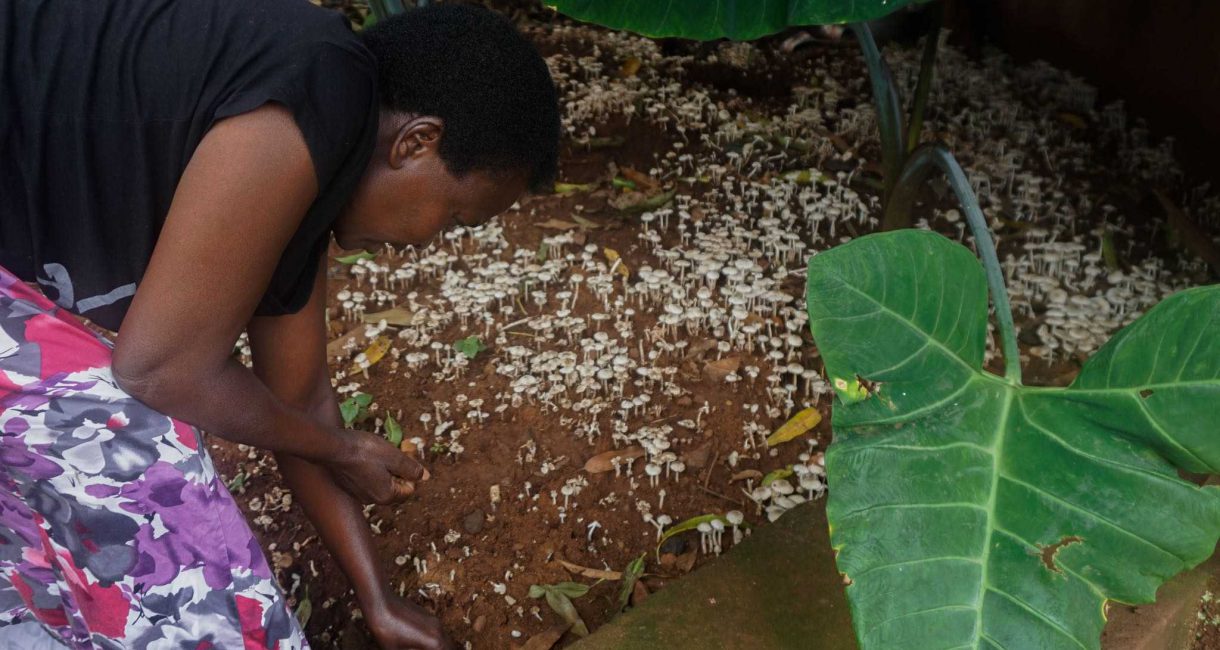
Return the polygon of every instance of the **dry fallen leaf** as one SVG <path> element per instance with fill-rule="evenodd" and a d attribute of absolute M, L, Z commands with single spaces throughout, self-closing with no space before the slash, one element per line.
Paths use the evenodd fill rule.
<path fill-rule="evenodd" d="M 543 632 L 532 637 L 525 645 L 521 646 L 521 650 L 551 650 L 573 624 L 565 622 L 556 625 Z"/>
<path fill-rule="evenodd" d="M 630 271 L 626 264 L 622 260 L 618 252 L 610 248 L 604 248 L 603 253 L 610 264 L 612 269 L 621 275 L 625 278 L 630 278 Z"/>
<path fill-rule="evenodd" d="M 584 466 L 585 471 L 592 473 L 601 473 L 614 470 L 613 461 L 616 458 L 621 459 L 619 464 L 628 459 L 643 457 L 645 453 L 641 447 L 633 446 L 618 450 L 612 450 L 598 454 L 590 458 Z"/>
<path fill-rule="evenodd" d="M 637 57 L 632 56 L 625 60 L 619 70 L 619 76 L 624 78 L 636 75 L 641 66 L 641 60 Z"/>
<path fill-rule="evenodd" d="M 721 359 L 707 362 L 703 367 L 703 375 L 709 379 L 716 381 L 723 381 L 729 374 L 734 373 L 740 368 L 741 362 L 740 357 L 728 357 Z"/>
<path fill-rule="evenodd" d="M 815 427 L 821 422 L 822 416 L 816 408 L 810 407 L 799 412 L 766 439 L 767 446 L 774 446 L 801 436 Z"/>
<path fill-rule="evenodd" d="M 660 187 L 659 182 L 648 175 L 638 171 L 630 167 L 625 167 L 620 170 L 621 175 L 636 184 L 638 188 L 648 190 L 656 189 Z"/>
<path fill-rule="evenodd" d="M 417 456 L 418 450 L 415 444 L 408 440 L 402 440 L 399 446 L 401 451 L 413 457 Z"/>
<path fill-rule="evenodd" d="M 590 229 L 599 229 L 605 226 L 602 224 L 576 214 L 572 214 L 571 216 L 574 221 L 583 228 Z"/>
<path fill-rule="evenodd" d="M 328 358 L 345 358 L 349 355 L 349 351 L 358 349 L 366 343 L 367 337 L 363 334 L 367 327 L 362 324 L 354 328 L 345 334 L 327 344 L 327 354 Z"/>
<path fill-rule="evenodd" d="M 747 469 L 731 475 L 730 482 L 735 482 L 750 479 L 760 479 L 764 476 L 761 471 L 754 469 Z"/>
<path fill-rule="evenodd" d="M 387 337 L 379 337 L 363 352 L 366 364 L 354 363 L 348 372 L 348 376 L 353 376 L 361 373 L 374 365 L 384 357 L 391 347 L 391 340 Z"/>
<path fill-rule="evenodd" d="M 553 218 L 546 221 L 536 224 L 538 228 L 561 230 L 567 230 L 574 229 L 580 226 L 576 223 Z"/>
<path fill-rule="evenodd" d="M 617 571 L 596 569 L 579 565 L 561 559 L 557 561 L 569 571 L 576 574 L 593 579 L 618 580 L 622 579 L 622 573 Z"/>
<path fill-rule="evenodd" d="M 396 307 L 385 311 L 364 314 L 362 320 L 367 323 L 376 324 L 384 319 L 389 326 L 404 327 L 411 325 L 414 314 L 402 307 Z"/>

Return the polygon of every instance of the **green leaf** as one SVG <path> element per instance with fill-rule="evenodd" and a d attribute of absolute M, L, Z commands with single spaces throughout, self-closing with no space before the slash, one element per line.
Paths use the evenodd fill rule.
<path fill-rule="evenodd" d="M 339 404 L 341 417 L 346 427 L 350 428 L 356 423 L 362 421 L 368 417 L 367 407 L 372 403 L 372 395 L 365 393 L 356 393 Z"/>
<path fill-rule="evenodd" d="M 632 593 L 634 589 L 635 584 L 644 573 L 646 552 L 637 557 L 629 564 L 624 572 L 618 600 L 618 610 L 620 611 L 627 607 Z"/>
<path fill-rule="evenodd" d="M 572 582 L 561 582 L 550 586 L 555 590 L 571 598 L 577 598 L 586 595 L 590 587 L 584 584 Z"/>
<path fill-rule="evenodd" d="M 1092 358 L 1069 388 L 1025 387 L 982 370 L 988 311 L 985 272 L 969 250 L 934 233 L 909 230 L 865 236 L 811 258 L 806 295 L 811 327 L 829 376 L 875 381 L 868 399 L 833 406 L 834 442 L 825 455 L 829 482 L 828 516 L 839 569 L 851 581 L 847 591 L 861 648 L 1099 648 L 1105 602 L 1149 603 L 1164 580 L 1207 559 L 1220 536 L 1220 490 L 1180 480 L 1178 470 L 1215 473 L 1220 466 L 1220 442 L 1214 416 L 1220 390 L 1220 286 L 1176 293 L 1119 333 Z"/>
<path fill-rule="evenodd" d="M 794 474 L 794 471 L 793 471 L 790 466 L 774 470 L 765 475 L 759 485 L 762 487 L 770 487 L 771 483 L 776 480 L 788 478 Z"/>
<path fill-rule="evenodd" d="M 243 487 L 247 477 L 246 473 L 242 469 L 225 485 L 230 491 L 237 490 Z"/>
<path fill-rule="evenodd" d="M 636 182 L 617 176 L 612 179 L 612 186 L 616 188 L 636 190 Z"/>
<path fill-rule="evenodd" d="M 295 614 L 302 629 L 306 627 L 312 613 L 312 605 L 308 595 L 308 588 L 306 585 L 305 596 L 296 606 Z"/>
<path fill-rule="evenodd" d="M 349 265 L 354 264 L 360 260 L 370 260 L 375 258 L 376 254 L 361 250 L 359 253 L 334 258 L 338 262 Z"/>
<path fill-rule="evenodd" d="M 386 440 L 397 447 L 401 443 L 403 436 L 403 432 L 399 424 L 395 421 L 393 417 L 387 414 L 385 423 L 384 424 Z"/>
<path fill-rule="evenodd" d="M 466 356 L 469 359 L 474 359 L 478 353 L 486 349 L 486 345 L 481 340 L 478 336 L 470 336 L 457 341 L 453 345 L 454 349 Z"/>
<path fill-rule="evenodd" d="M 698 525 L 702 523 L 709 523 L 714 520 L 719 520 L 727 525 L 728 521 L 723 515 L 713 514 L 705 514 L 688 519 L 675 525 L 664 531 L 657 545 L 658 551 L 667 539 L 681 533 L 697 529 Z"/>
<path fill-rule="evenodd" d="M 548 605 L 565 621 L 572 625 L 571 631 L 581 637 L 588 636 L 589 630 L 568 596 L 554 588 L 545 589 L 545 595 Z"/>
<path fill-rule="evenodd" d="M 699 40 L 726 38 L 737 40 L 750 40 L 781 31 L 791 26 L 856 22 L 877 19 L 918 0 L 589 0 L 545 0 L 545 4 L 571 17 L 617 29 L 624 29 L 652 37 L 678 37 Z"/>

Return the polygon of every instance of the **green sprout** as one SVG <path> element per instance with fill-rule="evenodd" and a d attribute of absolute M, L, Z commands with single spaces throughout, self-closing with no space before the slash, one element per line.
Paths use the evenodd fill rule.
<path fill-rule="evenodd" d="M 572 582 L 561 582 L 553 585 L 532 585 L 529 590 L 529 596 L 536 599 L 545 597 L 548 604 L 564 621 L 570 623 L 572 632 L 581 637 L 587 636 L 589 631 L 570 599 L 581 597 L 588 593 L 590 586 Z"/>
<path fill-rule="evenodd" d="M 356 393 L 339 404 L 340 411 L 345 427 L 350 428 L 355 424 L 363 421 L 368 418 L 369 414 L 368 408 L 373 399 L 372 395 L 365 393 Z"/>
<path fill-rule="evenodd" d="M 393 417 L 387 414 L 384 425 L 385 435 L 386 439 L 392 444 L 397 446 L 402 442 L 403 436 L 403 432 L 400 425 L 395 421 Z"/>
<path fill-rule="evenodd" d="M 488 348 L 478 336 L 470 336 L 456 341 L 453 345 L 454 349 L 466 356 L 469 359 L 474 359 L 478 353 Z"/>

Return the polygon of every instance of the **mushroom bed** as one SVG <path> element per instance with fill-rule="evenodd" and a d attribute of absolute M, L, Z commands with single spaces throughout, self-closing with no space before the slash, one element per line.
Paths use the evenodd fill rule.
<path fill-rule="evenodd" d="M 573 603 L 591 630 L 616 613 L 620 582 L 585 577 L 567 565 L 619 572 L 645 554 L 647 591 L 656 591 L 734 544 L 733 525 L 675 535 L 654 555 L 661 529 L 700 515 L 731 513 L 747 533 L 807 499 L 823 502 L 826 491 L 821 451 L 830 441 L 831 393 L 807 327 L 803 294 L 807 258 L 879 227 L 877 128 L 864 64 L 853 41 L 817 40 L 787 53 L 782 36 L 749 43 L 665 43 L 570 22 L 547 12 L 516 10 L 513 17 L 546 57 L 560 90 L 566 132 L 557 194 L 528 197 L 485 227 L 450 231 L 424 250 L 381 251 L 372 259 L 330 263 L 330 357 L 340 399 L 367 393 L 369 417 L 360 427 L 381 436 L 390 414 L 433 475 L 406 504 L 364 510 L 395 589 L 437 613 L 455 639 L 475 648 L 513 648 L 554 626 L 559 617 L 529 587 L 568 581 L 594 585 Z M 1162 243 L 1164 212 L 1151 193 L 1159 189 L 1194 223 L 1214 234 L 1220 225 L 1220 199 L 1188 181 L 1165 140 L 1158 142 L 1116 102 L 1102 106 L 1093 87 L 1045 64 L 1018 65 L 995 53 L 975 61 L 949 46 L 941 52 L 927 116 L 927 131 L 951 145 L 973 183 L 999 242 L 1030 383 L 1064 384 L 1102 340 L 1170 293 L 1207 280 L 1203 264 Z M 309 597 L 308 635 L 316 647 L 370 647 L 346 580 L 281 482 L 270 454 L 208 435 L 209 449 L 295 604 Z M 914 215 L 915 224 L 962 240 L 964 221 L 935 182 Z M 907 97 L 911 93 L 921 48 L 890 43 L 884 50 Z M 823 416 L 811 432 L 770 448 L 765 440 L 790 418 L 811 406 Z M 778 469 L 787 477 L 764 487 L 762 477 Z M 473 335 L 486 347 L 453 347 Z"/>

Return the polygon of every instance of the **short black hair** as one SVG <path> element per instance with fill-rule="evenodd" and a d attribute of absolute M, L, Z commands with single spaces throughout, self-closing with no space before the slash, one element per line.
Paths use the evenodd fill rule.
<path fill-rule="evenodd" d="M 530 189 L 535 192 L 548 191 L 557 174 L 560 126 L 557 91 L 546 64 L 534 46 L 504 17 L 481 6 L 454 4 L 434 4 L 389 17 L 362 32 L 363 41 L 378 60 L 380 104 L 386 110 L 440 117 L 445 127 L 438 152 L 449 171 L 458 177 L 470 171 L 528 171 Z"/>

